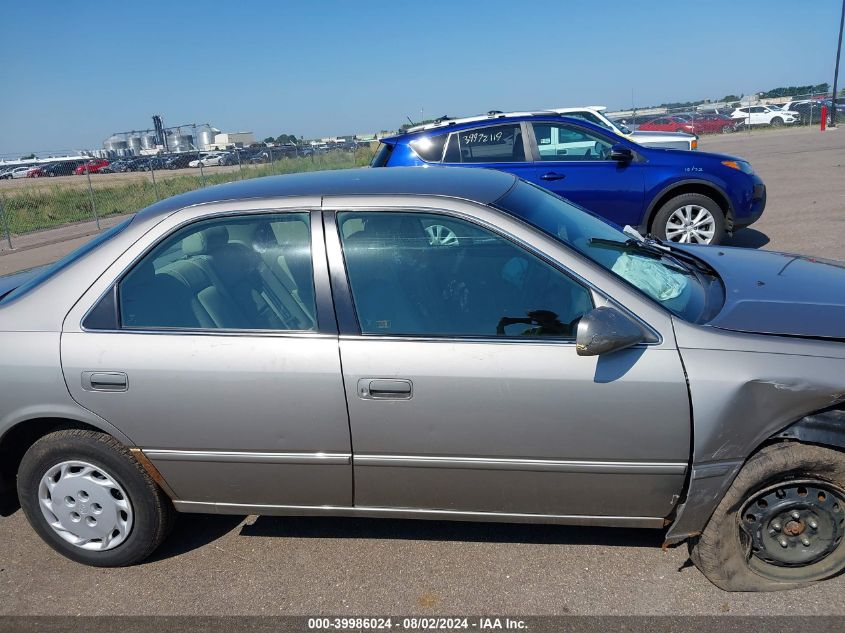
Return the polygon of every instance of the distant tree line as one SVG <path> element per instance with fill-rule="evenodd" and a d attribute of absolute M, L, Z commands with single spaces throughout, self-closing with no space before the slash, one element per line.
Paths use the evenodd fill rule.
<path fill-rule="evenodd" d="M 290 143 L 295 144 L 299 143 L 302 139 L 302 137 L 297 138 L 296 135 L 290 134 L 281 134 L 276 137 L 269 136 L 262 140 L 264 143 L 268 143 L 283 144 Z"/>
<path fill-rule="evenodd" d="M 760 98 L 775 98 L 796 96 L 820 93 L 827 93 L 830 89 L 830 84 L 825 82 L 817 85 L 798 86 L 780 87 L 760 94 Z"/>

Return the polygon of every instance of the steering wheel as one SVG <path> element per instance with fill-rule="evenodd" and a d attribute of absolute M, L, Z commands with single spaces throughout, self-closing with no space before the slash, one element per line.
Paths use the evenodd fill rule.
<path fill-rule="evenodd" d="M 449 246 L 458 245 L 459 241 L 454 231 L 448 227 L 438 224 L 426 226 L 425 231 L 428 237 L 429 243 L 432 246 Z"/>
<path fill-rule="evenodd" d="M 610 146 L 603 143 L 596 143 L 597 147 L 599 147 L 599 155 L 602 160 L 610 160 L 611 150 Z"/>

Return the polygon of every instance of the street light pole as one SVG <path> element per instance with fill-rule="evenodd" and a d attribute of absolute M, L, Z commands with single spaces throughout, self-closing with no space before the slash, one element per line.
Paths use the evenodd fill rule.
<path fill-rule="evenodd" d="M 836 105 L 840 59 L 843 35 L 843 26 L 845 26 L 845 0 L 843 0 L 841 13 L 839 35 L 837 45 L 837 51 L 834 76 L 831 115 L 831 122 L 829 127 L 834 128 L 836 127 L 837 110 Z"/>

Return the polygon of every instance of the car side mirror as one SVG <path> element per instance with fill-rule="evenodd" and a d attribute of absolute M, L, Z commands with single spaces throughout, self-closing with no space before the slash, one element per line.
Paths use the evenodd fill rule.
<path fill-rule="evenodd" d="M 578 322 L 576 334 L 576 351 L 579 356 L 594 356 L 607 354 L 628 348 L 644 341 L 645 336 L 641 327 L 613 307 L 598 307 L 584 315 Z"/>
<path fill-rule="evenodd" d="M 622 145 L 613 145 L 611 148 L 610 158 L 615 161 L 622 162 L 631 162 L 633 159 L 633 152 L 628 148 Z"/>

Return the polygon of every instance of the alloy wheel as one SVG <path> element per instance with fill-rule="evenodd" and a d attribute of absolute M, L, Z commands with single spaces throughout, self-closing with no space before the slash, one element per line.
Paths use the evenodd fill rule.
<path fill-rule="evenodd" d="M 666 236 L 668 240 L 681 243 L 709 244 L 714 238 L 716 226 L 716 222 L 711 212 L 704 207 L 696 204 L 689 204 L 676 209 L 669 217 L 666 224 Z"/>

